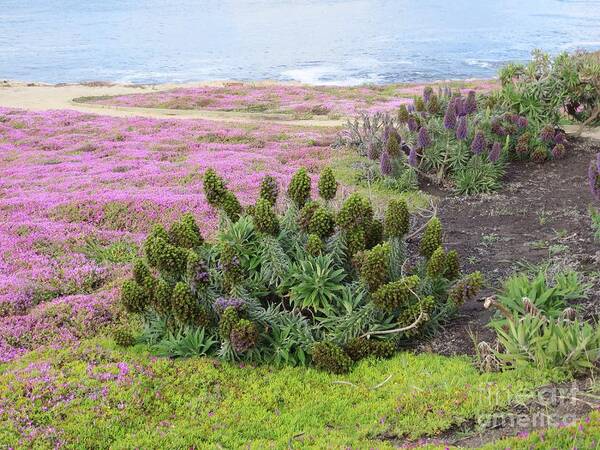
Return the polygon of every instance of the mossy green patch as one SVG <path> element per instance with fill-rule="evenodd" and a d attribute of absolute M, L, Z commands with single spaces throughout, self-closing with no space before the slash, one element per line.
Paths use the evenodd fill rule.
<path fill-rule="evenodd" d="M 310 368 L 283 368 L 235 366 L 204 358 L 176 360 L 151 357 L 140 345 L 126 350 L 117 349 L 108 340 L 91 340 L 69 349 L 32 352 L 16 362 L 0 367 L 0 445 L 24 448 L 49 448 L 62 441 L 67 448 L 220 448 L 285 448 L 393 447 L 385 436 L 416 438 L 441 432 L 453 426 L 503 408 L 539 386 L 559 376 L 533 369 L 481 375 L 466 357 L 449 358 L 430 354 L 415 355 L 404 353 L 386 361 L 362 360 L 349 375 L 333 375 Z"/>

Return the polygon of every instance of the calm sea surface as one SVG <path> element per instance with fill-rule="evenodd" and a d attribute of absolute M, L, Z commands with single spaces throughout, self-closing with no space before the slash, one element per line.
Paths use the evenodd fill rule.
<path fill-rule="evenodd" d="M 381 82 L 490 77 L 506 61 L 527 59 L 532 48 L 538 47 L 553 53 L 579 48 L 600 49 L 600 0 L 559 1 L 555 0 L 462 0 L 444 1 L 422 0 L 162 0 L 63 0 L 0 0 L 0 78 L 52 82 L 103 80 L 137 83 L 148 82 L 179 82 L 215 79 L 275 79 L 327 84 L 358 84 L 366 82 Z"/>

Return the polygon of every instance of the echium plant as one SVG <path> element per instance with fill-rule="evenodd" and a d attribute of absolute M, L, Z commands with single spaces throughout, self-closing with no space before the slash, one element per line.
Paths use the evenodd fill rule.
<path fill-rule="evenodd" d="M 128 345 L 142 341 L 154 346 L 158 353 L 174 356 L 211 355 L 230 361 L 239 360 L 280 364 L 308 364 L 337 373 L 348 372 L 354 362 L 365 357 L 391 357 L 400 341 L 431 332 L 465 301 L 476 294 L 482 282 L 479 272 L 461 277 L 458 253 L 444 250 L 442 224 L 436 216 L 426 225 L 419 246 L 421 256 L 409 253 L 405 240 L 410 228 L 409 206 L 402 200 L 392 200 L 381 218 L 368 200 L 356 192 L 347 197 L 337 211 L 333 209 L 330 201 L 337 191 L 337 182 L 331 171 L 323 170 L 318 186 L 321 200 L 311 200 L 311 180 L 305 168 L 296 173 L 287 189 L 289 203 L 282 212 L 276 209 L 276 183 L 266 177 L 256 204 L 232 218 L 223 206 L 228 192 L 224 181 L 213 171 L 206 172 L 205 192 L 210 201 L 223 215 L 215 241 L 204 240 L 193 216 L 186 214 L 167 229 L 160 225 L 155 226 L 144 243 L 144 257 L 134 263 L 132 277 L 123 284 L 120 301 L 127 312 L 141 316 L 147 329 L 138 339 L 122 333 L 115 337 L 121 345 Z"/>

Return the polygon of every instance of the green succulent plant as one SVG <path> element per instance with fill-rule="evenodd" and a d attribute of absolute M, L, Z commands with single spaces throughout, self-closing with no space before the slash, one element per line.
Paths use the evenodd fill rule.
<path fill-rule="evenodd" d="M 310 178 L 305 168 L 300 168 L 293 176 L 288 187 L 287 193 L 288 197 L 298 208 L 302 208 L 310 198 L 311 184 Z"/>
<path fill-rule="evenodd" d="M 275 236 L 279 233 L 280 227 L 277 216 L 273 209 L 272 204 L 269 200 L 263 198 L 259 198 L 256 203 L 253 214 L 254 223 L 257 231 L 267 234 Z"/>
<path fill-rule="evenodd" d="M 312 349 L 312 359 L 316 367 L 322 370 L 337 374 L 347 373 L 350 369 L 352 365 L 352 360 L 343 350 L 340 346 L 330 342 L 317 342 Z"/>
<path fill-rule="evenodd" d="M 442 227 L 439 218 L 436 216 L 429 220 L 427 224 L 423 235 L 420 242 L 420 247 L 419 247 L 421 255 L 427 258 L 430 258 L 435 250 L 442 245 Z"/>
<path fill-rule="evenodd" d="M 333 171 L 330 167 L 326 167 L 326 168 L 322 170 L 318 183 L 318 188 L 319 194 L 324 200 L 329 201 L 336 197 L 335 196 L 337 191 L 338 184 L 335 178 Z"/>
<path fill-rule="evenodd" d="M 274 177 L 267 175 L 262 180 L 260 185 L 259 198 L 267 200 L 273 207 L 276 204 L 279 193 L 279 187 L 277 181 Z"/>

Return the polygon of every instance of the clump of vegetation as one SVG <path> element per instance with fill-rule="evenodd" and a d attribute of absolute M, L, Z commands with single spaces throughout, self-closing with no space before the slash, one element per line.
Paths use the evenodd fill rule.
<path fill-rule="evenodd" d="M 496 317 L 489 323 L 497 335 L 498 344 L 493 356 L 497 363 L 487 368 L 530 366 L 545 369 L 558 369 L 574 374 L 580 374 L 593 368 L 600 357 L 600 328 L 577 318 L 577 310 L 569 305 L 570 301 L 585 297 L 589 286 L 582 282 L 578 273 L 571 271 L 560 272 L 551 281 L 545 271 L 540 271 L 533 279 L 525 274 L 518 274 L 509 278 L 497 298 L 491 297 L 486 300 L 486 308 L 493 307 L 497 310 Z"/>
<path fill-rule="evenodd" d="M 233 216 L 221 205 L 229 195 L 223 180 L 214 171 L 206 171 L 205 194 L 222 215 L 221 225 L 214 242 L 205 242 L 193 217 L 187 214 L 168 229 L 156 225 L 144 243 L 144 259 L 135 262 L 133 277 L 122 285 L 122 304 L 129 313 L 141 315 L 145 323 L 145 331 L 139 339 L 153 346 L 161 354 L 180 356 L 203 354 L 218 356 L 223 359 L 298 365 L 313 362 L 317 367 L 339 373 L 348 371 L 355 360 L 368 356 L 387 357 L 392 355 L 399 342 L 436 329 L 459 305 L 453 293 L 458 289 L 464 298 L 474 296 L 481 285 L 471 281 L 482 279 L 478 272 L 461 278 L 456 252 L 446 252 L 442 245 L 442 225 L 436 217 L 431 219 L 421 239 L 421 256 L 409 254 L 404 239 L 409 230 L 410 219 L 406 202 L 393 200 L 382 218 L 377 217 L 369 200 L 356 193 L 347 197 L 336 212 L 329 203 L 338 187 L 331 171 L 324 171 L 319 182 L 319 192 L 324 202 L 310 199 L 311 180 L 304 168 L 293 177 L 288 190 L 288 205 L 279 215 L 275 208 L 277 195 L 272 180 L 266 179 L 256 204 Z"/>

